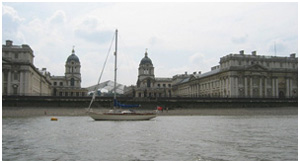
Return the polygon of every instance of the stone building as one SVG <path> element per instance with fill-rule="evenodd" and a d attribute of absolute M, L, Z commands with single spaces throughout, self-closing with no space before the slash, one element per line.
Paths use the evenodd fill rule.
<path fill-rule="evenodd" d="M 13 45 L 13 41 L 7 40 L 5 45 L 2 45 L 2 95 L 20 95 L 25 96 L 23 95 L 30 96 L 47 96 L 51 95 L 51 83 L 49 79 L 50 73 L 46 72 L 46 69 L 40 70 L 34 66 L 33 62 L 34 60 L 33 50 L 27 45 Z"/>
<path fill-rule="evenodd" d="M 171 97 L 172 95 L 172 78 L 156 78 L 154 74 L 154 67 L 152 61 L 148 56 L 147 50 L 144 57 L 140 62 L 138 70 L 138 76 L 137 85 L 135 86 L 126 87 L 124 92 L 126 96 L 137 97 L 139 98 L 143 97 L 154 97 L 152 98 L 159 97 Z"/>
<path fill-rule="evenodd" d="M 295 54 L 292 54 L 288 57 L 282 57 L 257 55 L 256 51 L 253 51 L 252 54 L 244 54 L 243 50 L 238 54 L 230 54 L 221 58 L 218 66 L 213 67 L 210 72 L 204 73 L 196 73 L 188 75 L 186 73 L 181 79 L 174 83 L 172 88 L 174 96 L 181 97 L 242 97 L 265 98 L 289 98 L 298 96 L 298 61 Z M 175 79 L 180 75 L 172 77 Z"/>
<path fill-rule="evenodd" d="M 75 54 L 74 48 L 71 55 L 67 58 L 65 66 L 65 75 L 63 76 L 51 76 L 50 79 L 52 84 L 53 90 L 52 94 L 54 95 L 52 96 L 86 96 L 87 94 L 87 89 L 83 88 L 81 88 L 81 74 L 80 70 L 81 66 L 79 59 Z"/>

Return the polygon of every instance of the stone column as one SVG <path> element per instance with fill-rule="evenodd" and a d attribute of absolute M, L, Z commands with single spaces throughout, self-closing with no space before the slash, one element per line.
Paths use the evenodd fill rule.
<path fill-rule="evenodd" d="M 267 97 L 268 96 L 267 87 L 268 86 L 267 83 L 268 78 L 265 77 L 264 80 L 265 84 L 264 82 L 265 86 L 265 93 L 264 97 Z"/>
<path fill-rule="evenodd" d="M 223 97 L 223 78 L 220 78 L 220 91 L 219 91 L 221 96 Z"/>
<path fill-rule="evenodd" d="M 20 85 L 19 83 L 20 87 L 20 89 L 19 87 L 20 91 L 19 93 L 20 95 L 24 95 L 24 93 L 25 93 L 23 89 L 24 87 L 23 88 L 24 80 L 23 71 L 20 71 L 20 83 L 19 81 Z"/>
<path fill-rule="evenodd" d="M 12 87 L 11 80 L 11 72 L 9 69 L 8 73 L 8 77 L 7 80 L 8 78 L 7 83 L 7 94 L 10 95 L 12 94 L 11 87 Z"/>
<path fill-rule="evenodd" d="M 243 78 L 245 79 L 244 89 L 245 93 L 245 97 L 248 97 L 248 88 L 247 77 Z"/>
<path fill-rule="evenodd" d="M 198 88 L 197 90 L 198 94 L 198 97 L 200 97 L 200 93 L 201 87 L 200 89 L 200 84 L 197 84 Z"/>
<path fill-rule="evenodd" d="M 290 79 L 290 97 L 294 96 L 293 95 L 293 81 L 294 80 Z"/>
<path fill-rule="evenodd" d="M 231 76 L 230 79 L 230 95 L 231 93 L 230 97 L 235 97 L 236 96 L 235 91 L 235 82 L 234 77 Z"/>
<path fill-rule="evenodd" d="M 253 97 L 253 86 L 252 83 L 253 85 L 252 81 L 252 77 L 250 77 L 250 97 Z"/>
<path fill-rule="evenodd" d="M 226 96 L 229 96 L 228 92 L 229 88 L 229 77 L 226 77 Z"/>
<path fill-rule="evenodd" d="M 272 96 L 275 97 L 276 97 L 275 86 L 275 78 L 272 78 Z"/>
<path fill-rule="evenodd" d="M 263 96 L 262 91 L 263 93 L 262 81 L 262 77 L 260 77 L 259 80 L 259 95 L 261 99 Z"/>
<path fill-rule="evenodd" d="M 239 86 L 238 77 L 235 77 L 235 91 L 236 97 L 239 97 Z"/>
<path fill-rule="evenodd" d="M 289 78 L 286 78 L 286 97 L 290 97 L 290 82 Z"/>
<path fill-rule="evenodd" d="M 278 90 L 279 92 L 278 85 L 278 78 L 275 79 L 276 83 L 275 81 L 276 91 L 276 96 L 277 98 L 279 94 Z"/>

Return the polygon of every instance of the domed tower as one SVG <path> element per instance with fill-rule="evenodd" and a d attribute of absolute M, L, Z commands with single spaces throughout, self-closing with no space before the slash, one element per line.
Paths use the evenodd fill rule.
<path fill-rule="evenodd" d="M 65 66 L 65 75 L 67 82 L 67 86 L 71 87 L 75 87 L 80 88 L 81 86 L 81 76 L 80 69 L 81 67 L 79 59 L 75 54 L 74 47 L 72 50 L 72 54 L 68 57 Z"/>
<path fill-rule="evenodd" d="M 151 60 L 148 56 L 147 50 L 146 50 L 144 58 L 141 61 L 139 65 L 138 73 L 138 77 L 137 86 L 140 87 L 153 87 L 155 80 L 154 72 L 154 68 Z"/>

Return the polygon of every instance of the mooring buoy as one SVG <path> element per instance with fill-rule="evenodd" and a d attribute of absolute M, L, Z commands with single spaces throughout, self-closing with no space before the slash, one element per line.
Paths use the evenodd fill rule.
<path fill-rule="evenodd" d="M 57 121 L 58 119 L 54 117 L 53 118 L 52 116 L 51 121 Z"/>

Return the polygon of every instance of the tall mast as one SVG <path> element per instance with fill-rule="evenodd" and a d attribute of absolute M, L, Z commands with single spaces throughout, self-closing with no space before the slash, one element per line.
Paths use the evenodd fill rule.
<path fill-rule="evenodd" d="M 114 105 L 116 101 L 116 91 L 117 77 L 117 47 L 118 35 L 118 31 L 116 28 L 115 35 L 115 54 L 114 52 L 115 58 L 115 64 L 114 79 Z"/>

